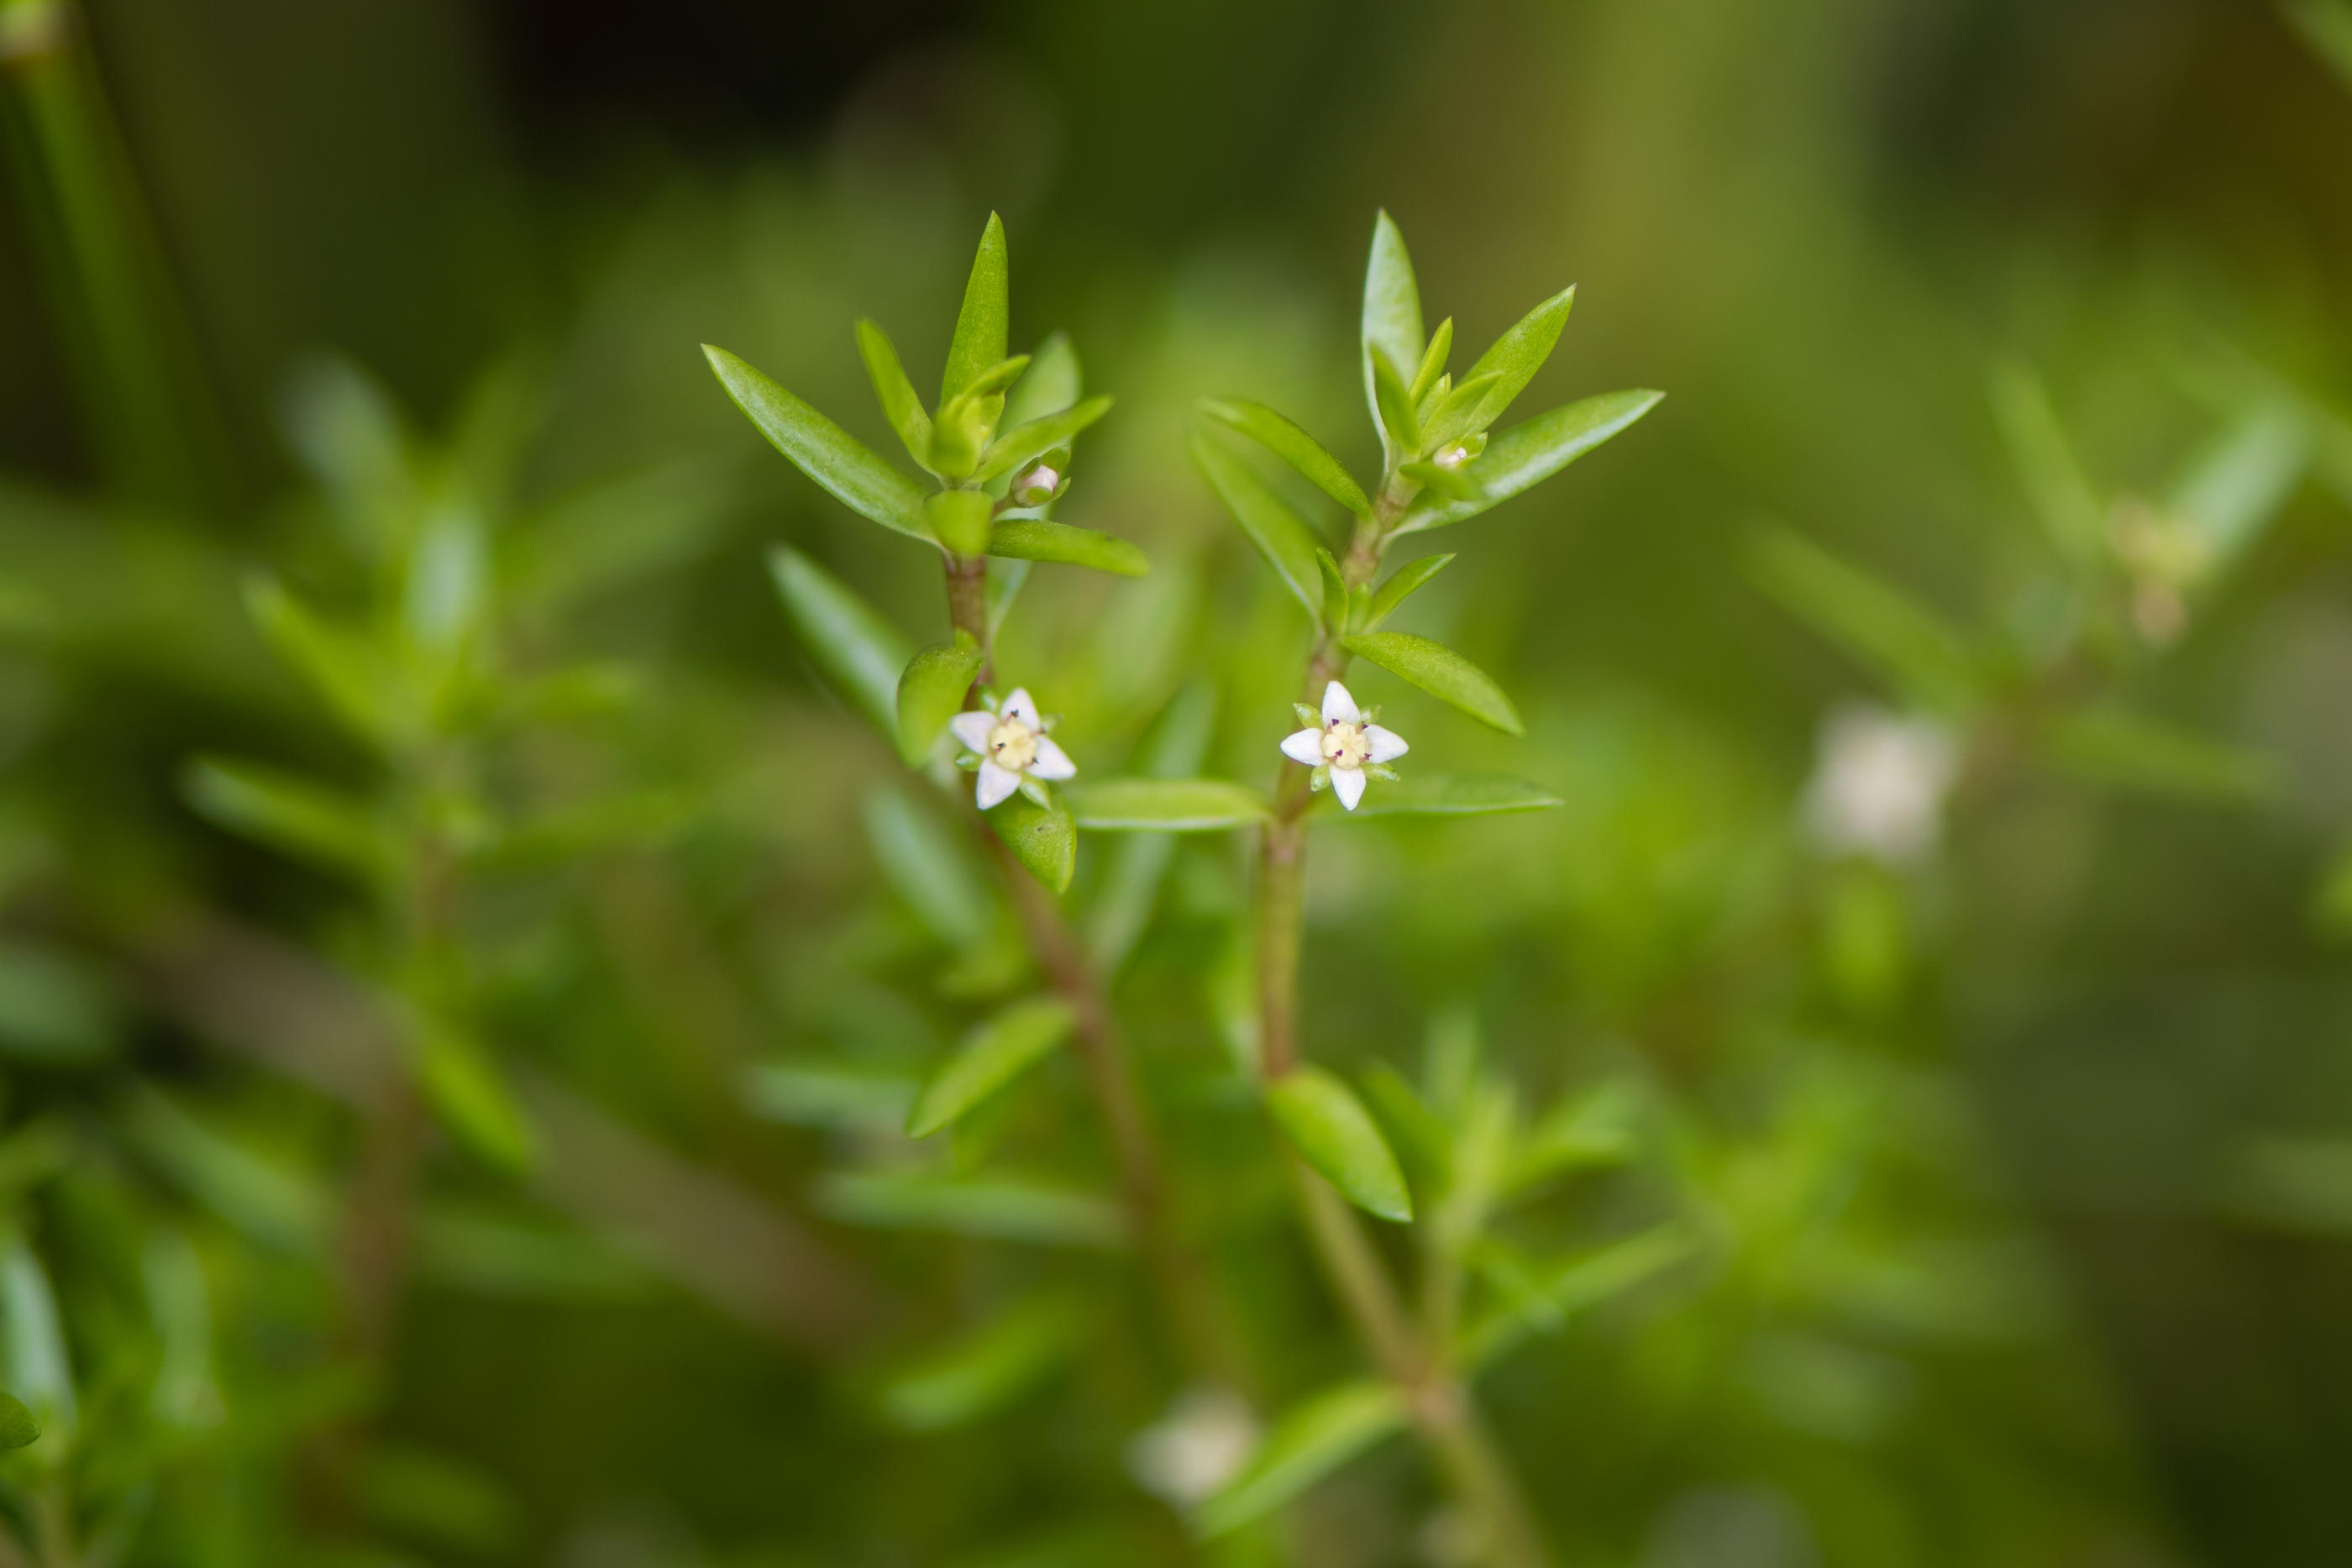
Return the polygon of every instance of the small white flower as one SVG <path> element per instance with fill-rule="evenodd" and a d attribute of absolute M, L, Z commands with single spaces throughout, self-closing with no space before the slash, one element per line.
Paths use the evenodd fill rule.
<path fill-rule="evenodd" d="M 1300 704 L 1297 710 L 1301 722 L 1308 726 L 1281 742 L 1282 753 L 1294 761 L 1315 769 L 1315 788 L 1329 787 L 1346 810 L 1354 810 L 1363 794 L 1368 776 L 1394 779 L 1386 764 L 1406 754 L 1408 746 L 1399 736 L 1371 721 L 1375 715 L 1360 711 L 1344 686 L 1335 679 L 1324 688 L 1320 715 Z"/>
<path fill-rule="evenodd" d="M 1932 851 L 1939 838 L 1944 800 L 1957 775 L 1959 758 L 1949 730 L 1933 719 L 1903 717 L 1869 705 L 1855 705 L 1838 708 L 1822 726 L 1816 771 L 1806 796 L 1806 815 L 1816 839 L 1832 852 L 1863 854 L 1894 865 L 1915 862 Z"/>
<path fill-rule="evenodd" d="M 1017 505 L 1026 507 L 1040 506 L 1056 497 L 1063 481 L 1061 474 L 1049 463 L 1041 461 L 1019 476 L 1011 486 L 1012 497 Z"/>
<path fill-rule="evenodd" d="M 988 710 L 961 712 L 950 721 L 950 732 L 971 755 L 966 765 L 977 765 L 976 803 L 982 811 L 992 808 L 1020 789 L 1043 802 L 1044 789 L 1037 780 L 1063 780 L 1075 777 L 1076 766 L 1046 732 L 1048 728 L 1025 688 L 1017 688 Z"/>
<path fill-rule="evenodd" d="M 1238 1473 L 1255 1448 L 1260 1433 L 1248 1405 L 1231 1391 L 1196 1387 L 1179 1396 L 1161 1420 L 1132 1437 L 1124 1454 L 1130 1475 L 1147 1490 L 1179 1507 L 1189 1507 L 1208 1498 Z"/>

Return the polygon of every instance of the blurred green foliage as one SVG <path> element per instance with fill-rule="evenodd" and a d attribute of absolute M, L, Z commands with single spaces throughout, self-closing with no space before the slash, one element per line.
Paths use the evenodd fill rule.
<path fill-rule="evenodd" d="M 555 26 L 519 5 L 4 0 L 0 493 L 0 1563 L 648 1564 L 1457 1563 L 1475 1549 L 1306 1255 L 1253 1086 L 1244 834 L 1126 835 L 1138 798 L 1071 792 L 1074 940 L 1111 982 L 1214 1313 L 1189 1342 L 1122 1222 L 1120 1172 L 1055 1017 L 1003 1014 L 1036 969 L 984 847 L 902 771 L 903 659 L 946 634 L 928 563 L 782 464 L 714 386 L 696 344 L 723 342 L 877 452 L 977 476 L 922 401 L 877 403 L 876 335 L 923 388 L 989 211 L 1013 240 L 1010 347 L 1084 344 L 1086 390 L 1111 392 L 1055 515 L 1142 547 L 1139 579 L 1037 567 L 999 646 L 1089 778 L 1269 779 L 1315 614 L 1456 648 L 1505 690 L 1524 740 L 1481 727 L 1369 651 L 1352 680 L 1438 772 L 1528 779 L 1528 815 L 1350 821 L 1317 838 L 1302 982 L 1310 1052 L 1379 1124 L 1418 1222 L 1378 1233 L 1388 1264 L 1459 1254 L 1463 1355 L 1562 1563 L 1640 1568 L 2327 1563 L 2340 1555 L 2352 1121 L 2343 937 L 2352 927 L 2352 625 L 2348 16 L 2338 1 L 1838 0 L 1108 6 L 1055 0 L 894 16 L 780 132 L 716 87 L 583 106 L 532 77 Z M 1358 409 L 1357 288 L 1367 216 L 1384 206 L 1470 346 L 1572 280 L 1577 308 L 1523 411 L 1648 383 L 1673 397 L 1567 477 L 1446 534 L 1408 601 L 1332 605 L 1312 554 L 1269 573 L 1194 465 L 1193 410 L 1288 457 L 1276 408 L 1359 475 L 1383 462 Z M 772 567 L 813 604 L 834 584 L 894 642 L 887 670 L 826 668 L 779 613 Z M 1318 521 L 1357 503 L 1311 455 L 1257 482 Z M 677 64 L 657 16 L 569 17 Z M 1221 825 L 1256 809 L 1231 794 L 1185 806 Z"/>

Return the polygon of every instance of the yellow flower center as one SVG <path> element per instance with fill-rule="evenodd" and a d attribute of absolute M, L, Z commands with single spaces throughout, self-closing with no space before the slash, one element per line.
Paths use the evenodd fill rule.
<path fill-rule="evenodd" d="M 1038 732 L 1013 718 L 1001 718 L 988 735 L 988 757 L 999 766 L 1011 771 L 1021 772 L 1029 768 L 1037 754 Z"/>
<path fill-rule="evenodd" d="M 1361 723 L 1335 723 L 1327 726 L 1322 741 L 1323 757 L 1330 766 L 1360 770 L 1369 759 L 1370 744 Z"/>

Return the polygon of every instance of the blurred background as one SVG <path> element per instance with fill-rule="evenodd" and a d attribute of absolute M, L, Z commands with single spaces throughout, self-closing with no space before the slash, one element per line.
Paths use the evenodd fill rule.
<path fill-rule="evenodd" d="M 1368 470 L 1354 313 L 1374 211 L 1397 217 L 1428 303 L 1478 344 L 1568 282 L 1579 304 L 1525 411 L 1622 386 L 1664 388 L 1658 411 L 1554 485 L 1444 537 L 1464 556 L 1412 612 L 1499 676 L 1530 721 L 1511 743 L 1377 675 L 1359 686 L 1426 756 L 1523 774 L 1567 800 L 1544 817 L 1322 833 L 1310 888 L 1308 1050 L 1357 1071 L 1476 1034 L 1534 1111 L 1601 1087 L 1625 1120 L 1513 1220 L 1531 1249 L 1684 1224 L 1690 1256 L 1512 1352 L 1483 1390 L 1564 1563 L 1664 1568 L 2336 1563 L 2352 1536 L 2352 881 L 2332 872 L 2352 826 L 2352 9 L 2208 0 L 1199 0 L 1190 5 L 358 0 L 4 0 L 0 26 L 0 1301 L 7 1388 L 46 1416 L 42 1440 L 0 1461 L 5 1560 L 35 1563 L 995 1564 L 1464 1561 L 1410 1447 L 1377 1445 L 1248 1531 L 1194 1543 L 1143 1447 L 1198 1379 L 1151 1341 L 1142 1286 L 1100 1243 L 1106 1164 L 1066 1076 L 939 1156 L 897 1134 L 910 1083 L 1024 964 L 937 813 L 795 646 L 761 565 L 778 540 L 824 562 L 922 643 L 940 634 L 934 568 L 777 460 L 710 380 L 697 345 L 730 348 L 885 450 L 850 324 L 874 315 L 926 380 L 990 210 L 1011 234 L 1014 348 L 1066 329 L 1117 410 L 1088 439 L 1061 517 L 1136 539 L 1155 565 L 1137 584 L 1039 573 L 999 666 L 1036 691 L 1083 768 L 1114 772 L 1171 699 L 1213 706 L 1204 771 L 1268 779 L 1306 631 L 1185 457 L 1186 412 L 1209 392 L 1271 402 Z M 1246 862 L 1211 837 L 1135 871 L 1086 845 L 1079 882 L 1198 1233 L 1244 1327 L 1243 1428 L 1356 1364 L 1297 1244 L 1221 1025 Z M 1938 706 L 1814 547 L 1900 591 L 1969 646 L 1977 682 L 1934 721 L 1967 760 L 1914 832 L 1838 827 L 1834 722 Z"/>

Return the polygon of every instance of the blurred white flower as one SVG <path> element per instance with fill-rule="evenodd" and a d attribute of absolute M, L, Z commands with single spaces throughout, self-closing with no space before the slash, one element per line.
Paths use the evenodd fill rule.
<path fill-rule="evenodd" d="M 1076 766 L 1045 732 L 1048 727 L 1025 688 L 1016 688 L 993 707 L 958 714 L 949 723 L 950 731 L 977 761 L 976 803 L 982 811 L 993 808 L 1024 787 L 1035 796 L 1044 792 L 1030 780 L 1063 780 L 1076 776 Z"/>
<path fill-rule="evenodd" d="M 1355 809 L 1365 789 L 1367 777 L 1392 778 L 1384 765 L 1407 753 L 1409 747 L 1400 737 L 1371 721 L 1374 716 L 1360 710 L 1344 686 L 1336 680 L 1326 685 L 1319 716 L 1300 705 L 1299 717 L 1307 727 L 1285 738 L 1280 748 L 1289 759 L 1315 769 L 1315 787 L 1328 786 L 1349 811 Z"/>
<path fill-rule="evenodd" d="M 1816 770 L 1807 792 L 1804 812 L 1818 842 L 1833 853 L 1856 853 L 1897 865 L 1914 862 L 1933 851 L 1940 836 L 1942 808 L 1958 771 L 1958 752 L 1948 728 L 1933 719 L 1902 716 L 1870 705 L 1849 705 L 1833 711 L 1822 728 Z"/>
<path fill-rule="evenodd" d="M 1129 1472 L 1143 1489 L 1178 1507 L 1191 1507 L 1214 1493 L 1240 1471 L 1256 1448 L 1260 1432 L 1247 1404 L 1231 1391 L 1216 1388 L 1193 1388 L 1179 1396 L 1161 1420 L 1132 1437 L 1124 1456 Z"/>

